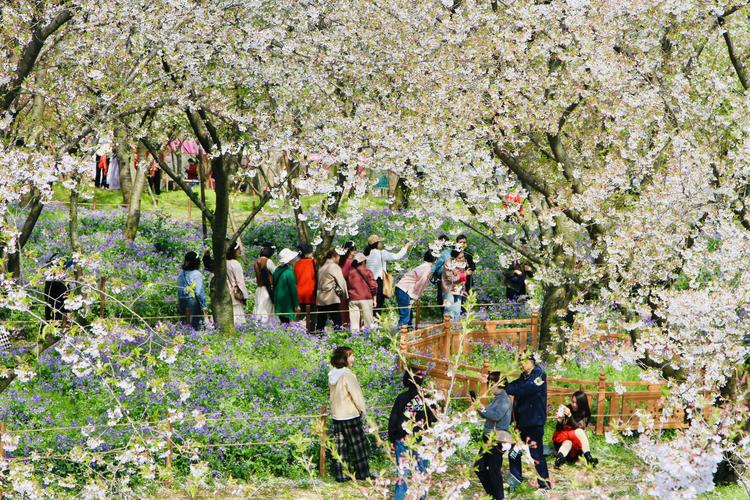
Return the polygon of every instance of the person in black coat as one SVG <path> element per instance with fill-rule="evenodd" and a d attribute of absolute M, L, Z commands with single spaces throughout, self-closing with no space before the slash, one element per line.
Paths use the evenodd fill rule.
<path fill-rule="evenodd" d="M 411 427 L 411 434 L 419 441 L 419 434 L 427 427 L 433 424 L 437 419 L 432 408 L 428 406 L 419 387 L 423 384 L 423 375 L 419 373 L 412 373 L 408 370 L 404 372 L 403 381 L 406 390 L 398 395 L 391 410 L 388 425 L 388 438 L 394 445 L 399 477 L 395 488 L 394 499 L 402 499 L 406 497 L 408 487 L 406 482 L 410 461 L 415 462 L 418 471 L 424 473 L 428 464 L 427 460 L 423 459 L 412 449 L 411 444 L 407 438 L 410 434 L 403 426 Z M 405 455 L 412 454 L 411 460 Z"/>
<path fill-rule="evenodd" d="M 530 453 L 535 462 L 539 487 L 543 489 L 550 489 L 548 468 L 543 452 L 544 432 L 547 416 L 547 377 L 542 367 L 538 366 L 536 355 L 532 353 L 524 356 L 521 361 L 522 372 L 519 378 L 510 383 L 505 390 L 507 394 L 514 397 L 514 418 L 522 440 L 529 444 Z M 519 483 L 523 481 L 520 454 L 510 457 L 509 466 L 512 481 Z"/>

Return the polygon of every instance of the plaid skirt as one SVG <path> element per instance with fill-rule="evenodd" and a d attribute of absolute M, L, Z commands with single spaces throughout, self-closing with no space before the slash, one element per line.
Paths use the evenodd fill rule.
<path fill-rule="evenodd" d="M 333 460 L 332 469 L 335 478 L 341 482 L 353 473 L 356 479 L 366 479 L 370 475 L 368 459 L 368 444 L 361 416 L 347 420 L 332 420 L 331 433 L 341 460 Z"/>

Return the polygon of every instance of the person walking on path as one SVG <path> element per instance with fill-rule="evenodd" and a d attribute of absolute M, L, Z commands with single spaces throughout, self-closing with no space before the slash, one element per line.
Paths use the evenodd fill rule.
<path fill-rule="evenodd" d="M 495 395 L 487 407 L 478 409 L 479 415 L 485 419 L 483 431 L 483 443 L 481 449 L 481 457 L 475 464 L 477 475 L 486 493 L 494 500 L 504 499 L 503 483 L 501 470 L 504 450 L 509 449 L 512 441 L 511 436 L 508 430 L 511 422 L 512 406 L 510 399 L 505 390 L 507 380 L 500 372 L 495 371 L 488 374 L 487 379 L 489 390 Z"/>
<path fill-rule="evenodd" d="M 259 257 L 254 265 L 255 274 L 257 287 L 256 291 L 255 304 L 253 313 L 256 319 L 261 322 L 268 322 L 274 312 L 274 307 L 272 299 L 272 291 L 273 281 L 272 277 L 276 267 L 271 258 L 274 252 L 273 246 L 266 243 L 261 248 Z"/>
<path fill-rule="evenodd" d="M 403 259 L 413 244 L 411 241 L 407 241 L 401 249 L 396 254 L 383 249 L 383 245 L 382 241 L 378 235 L 374 234 L 368 237 L 368 245 L 364 252 L 367 258 L 367 267 L 372 273 L 378 285 L 376 300 L 376 308 L 373 314 L 377 317 L 382 309 L 385 301 L 384 288 L 384 279 L 386 279 L 387 273 L 386 263 L 390 261 Z"/>
<path fill-rule="evenodd" d="M 438 248 L 437 249 L 438 255 L 432 266 L 432 281 L 436 286 L 437 290 L 436 295 L 436 303 L 440 306 L 441 316 L 442 318 L 445 313 L 444 302 L 444 293 L 443 288 L 441 285 L 443 272 L 445 263 L 450 259 L 453 245 L 451 244 L 447 235 L 443 234 L 438 237 L 437 244 Z"/>
<path fill-rule="evenodd" d="M 318 269 L 316 260 L 313 257 L 314 249 L 312 245 L 308 244 L 303 244 L 298 247 L 302 257 L 294 264 L 294 270 L 297 286 L 298 303 L 301 310 L 305 315 L 307 333 L 313 333 L 315 325 L 315 317 L 313 313 L 315 311 L 316 295 L 316 285 Z"/>
<path fill-rule="evenodd" d="M 226 263 L 227 283 L 229 288 L 233 309 L 235 327 L 246 323 L 245 314 L 245 307 L 249 294 L 245 284 L 244 273 L 241 264 L 237 259 L 241 252 L 240 244 L 236 242 L 227 250 L 226 259 Z"/>
<path fill-rule="evenodd" d="M 598 460 L 591 455 L 590 444 L 585 430 L 591 418 L 591 412 L 588 398 L 585 392 L 579 390 L 572 395 L 570 404 L 560 407 L 556 416 L 557 420 L 556 429 L 552 439 L 554 447 L 557 453 L 554 467 L 558 470 L 565 462 L 575 462 L 581 454 L 592 467 L 598 465 Z"/>
<path fill-rule="evenodd" d="M 366 260 L 366 256 L 362 253 L 358 253 L 354 255 L 352 264 L 342 272 L 346 280 L 349 296 L 349 315 L 351 323 L 351 332 L 358 332 L 361 327 L 368 328 L 374 326 L 373 310 L 377 288 L 377 283 L 374 278 L 371 271 L 363 264 Z"/>
<path fill-rule="evenodd" d="M 200 329 L 202 325 L 204 316 L 207 312 L 207 305 L 205 293 L 205 287 L 203 275 L 199 270 L 200 265 L 200 261 L 196 252 L 191 251 L 185 254 L 183 262 L 182 269 L 177 279 L 178 294 L 178 314 L 183 316 L 183 324 L 189 323 L 195 329 Z"/>
<path fill-rule="evenodd" d="M 543 452 L 544 431 L 547 415 L 547 377 L 542 367 L 537 364 L 536 354 L 531 353 L 523 356 L 521 363 L 522 372 L 519 377 L 508 385 L 506 389 L 507 394 L 514 397 L 514 419 L 522 440 L 529 445 L 531 458 L 534 460 L 540 489 L 550 489 L 548 466 Z M 521 456 L 518 454 L 509 460 L 511 480 L 514 484 L 520 484 L 523 480 L 521 465 Z"/>
<path fill-rule="evenodd" d="M 279 255 L 279 265 L 273 273 L 273 291 L 275 312 L 282 324 L 289 323 L 295 318 L 296 314 L 300 309 L 299 304 L 297 283 L 295 273 L 290 263 L 298 256 L 298 253 L 284 247 Z"/>
<path fill-rule="evenodd" d="M 436 259 L 433 253 L 428 249 L 423 256 L 424 262 L 420 265 L 404 274 L 397 284 L 395 291 L 399 315 L 398 328 L 404 325 L 410 326 L 412 324 L 413 314 L 412 304 L 419 298 L 429 283 L 432 275 L 432 266 Z"/>
<path fill-rule="evenodd" d="M 316 323 L 316 331 L 322 332 L 329 318 L 333 321 L 334 327 L 340 328 L 342 324 L 340 311 L 342 298 L 348 298 L 348 293 L 346 281 L 338 264 L 339 260 L 339 255 L 335 249 L 330 249 L 326 255 L 325 260 L 318 273 L 318 284 L 316 298 L 316 303 L 318 311 Z"/>
<path fill-rule="evenodd" d="M 420 441 L 420 435 L 422 431 L 435 423 L 437 419 L 432 408 L 427 405 L 420 390 L 424 380 L 423 373 L 413 373 L 407 370 L 403 375 L 403 384 L 406 390 L 398 395 L 391 410 L 388 425 L 388 439 L 394 445 L 396 462 L 399 476 L 395 487 L 394 500 L 405 500 L 408 489 L 407 480 L 411 468 L 409 464 L 414 464 L 414 468 L 421 473 L 425 473 L 429 464 L 427 460 L 422 458 L 414 449 L 414 445 Z M 410 432 L 406 432 L 405 425 L 410 428 Z M 424 494 L 420 498 L 425 498 Z"/>
<path fill-rule="evenodd" d="M 450 314 L 452 322 L 458 321 L 460 317 L 461 313 L 462 298 L 465 294 L 465 285 L 467 278 L 472 272 L 467 268 L 467 263 L 461 250 L 452 250 L 450 259 L 444 263 L 441 284 L 444 300 L 443 305 L 446 314 Z"/>
<path fill-rule="evenodd" d="M 367 442 L 364 427 L 364 420 L 366 416 L 366 405 L 357 376 L 350 370 L 354 363 L 354 351 L 348 347 L 342 346 L 336 348 L 331 356 L 330 363 L 333 368 L 329 371 L 328 376 L 332 425 L 331 433 L 338 453 L 338 459 L 333 460 L 332 471 L 337 482 L 344 482 L 349 480 L 352 472 L 358 480 L 371 478 L 368 459 Z"/>

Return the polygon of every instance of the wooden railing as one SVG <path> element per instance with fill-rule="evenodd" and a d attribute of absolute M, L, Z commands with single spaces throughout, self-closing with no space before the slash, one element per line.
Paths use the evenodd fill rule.
<path fill-rule="evenodd" d="M 620 382 L 607 380 L 604 372 L 600 372 L 598 380 L 549 377 L 547 385 L 549 414 L 553 412 L 558 404 L 567 404 L 575 391 L 584 390 L 589 397 L 597 435 L 612 429 L 637 429 L 641 423 L 641 415 L 653 418 L 655 427 L 663 429 L 684 428 L 688 426 L 683 411 L 677 411 L 667 418 L 662 418 L 664 384 L 633 381 Z M 454 364 L 451 358 L 468 348 L 461 344 L 461 323 L 452 323 L 449 316 L 445 316 L 443 323 L 412 331 L 402 328 L 400 338 L 400 349 L 402 358 L 415 369 L 426 371 L 441 389 L 446 389 L 453 385 L 453 396 L 467 396 L 471 389 L 482 395 L 487 393 L 486 377 L 489 372 L 489 361 L 485 358 L 481 367 Z M 538 348 L 539 334 L 539 319 L 535 310 L 531 318 L 478 322 L 473 325 L 477 330 L 465 332 L 463 340 L 467 345 L 478 342 L 493 344 L 503 342 L 516 346 L 520 352 L 529 347 Z"/>

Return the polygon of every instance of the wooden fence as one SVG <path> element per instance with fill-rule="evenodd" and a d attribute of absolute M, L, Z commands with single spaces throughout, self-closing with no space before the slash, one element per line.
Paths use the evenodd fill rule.
<path fill-rule="evenodd" d="M 459 345 L 462 333 L 460 323 L 450 323 L 450 317 L 446 316 L 443 323 L 409 332 L 404 327 L 401 331 L 400 350 L 404 360 L 416 369 L 426 371 L 441 389 L 448 389 L 452 384 L 454 396 L 466 396 L 471 389 L 480 394 L 487 393 L 486 377 L 489 372 L 489 361 L 485 358 L 481 367 L 454 364 L 451 358 L 461 351 L 466 351 L 471 344 L 478 342 L 494 344 L 504 342 L 516 346 L 522 352 L 528 345 L 538 349 L 538 337 L 539 319 L 535 311 L 531 318 L 480 322 L 474 324 L 478 329 L 464 334 L 464 345 Z M 571 394 L 580 389 L 588 393 L 597 435 L 612 429 L 637 429 L 641 423 L 641 416 L 653 418 L 655 427 L 665 429 L 687 428 L 684 411 L 677 411 L 667 418 L 662 418 L 663 398 L 665 385 L 661 383 L 608 381 L 604 372 L 600 372 L 598 380 L 592 380 L 549 377 L 547 382 L 548 400 L 548 409 L 554 412 L 557 405 L 569 403 Z"/>

